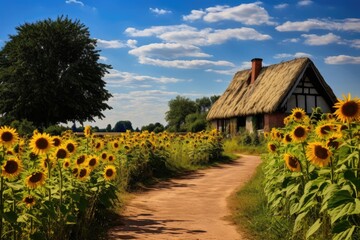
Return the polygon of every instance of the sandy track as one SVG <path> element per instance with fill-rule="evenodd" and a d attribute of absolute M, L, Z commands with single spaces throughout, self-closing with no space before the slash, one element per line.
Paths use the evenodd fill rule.
<path fill-rule="evenodd" d="M 154 186 L 150 190 L 136 196 L 129 204 L 122 215 L 121 224 L 110 229 L 108 233 L 108 239 L 180 240 L 240 240 L 245 239 L 236 229 L 236 227 L 226 218 L 230 213 L 227 207 L 227 197 L 234 191 L 251 177 L 260 162 L 259 157 L 253 156 L 244 156 L 233 163 L 220 165 L 220 166 L 198 171 L 192 174 L 160 183 Z"/>

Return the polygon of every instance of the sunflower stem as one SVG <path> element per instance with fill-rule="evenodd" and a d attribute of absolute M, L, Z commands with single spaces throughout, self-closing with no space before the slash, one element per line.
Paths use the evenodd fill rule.
<path fill-rule="evenodd" d="M 306 157 L 305 144 L 304 142 L 301 143 L 304 156 L 306 166 L 305 171 L 306 169 L 306 178 L 308 181 L 309 177 L 309 165 L 308 161 Z"/>
<path fill-rule="evenodd" d="M 3 202 L 3 187 L 4 183 L 3 176 L 1 176 L 0 185 L 0 213 L 1 217 L 0 222 L 0 240 L 4 238 L 2 238 L 3 230 L 3 207 L 4 209 Z"/>
<path fill-rule="evenodd" d="M 330 161 L 331 173 L 331 183 L 334 183 L 334 170 L 333 161 L 333 157 L 330 157 Z"/>
<path fill-rule="evenodd" d="M 60 183 L 59 182 L 60 186 L 60 208 L 62 205 L 62 192 L 63 182 L 62 169 L 60 164 L 58 160 L 57 162 L 58 162 L 59 171 Z"/>

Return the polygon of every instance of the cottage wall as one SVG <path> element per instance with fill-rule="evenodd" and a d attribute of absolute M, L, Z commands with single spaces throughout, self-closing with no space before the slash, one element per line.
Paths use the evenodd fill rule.
<path fill-rule="evenodd" d="M 264 117 L 264 131 L 266 132 L 270 131 L 273 127 L 283 127 L 284 125 L 284 121 L 283 123 L 284 118 L 288 115 L 285 113 L 274 113 L 270 114 L 265 114 Z"/>

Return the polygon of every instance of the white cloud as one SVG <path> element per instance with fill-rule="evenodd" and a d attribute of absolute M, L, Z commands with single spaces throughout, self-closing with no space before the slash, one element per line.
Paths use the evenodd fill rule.
<path fill-rule="evenodd" d="M 192 9 L 191 14 L 184 16 L 183 15 L 183 20 L 186 21 L 193 21 L 201 19 L 201 18 L 207 13 L 201 10 L 193 10 Z"/>
<path fill-rule="evenodd" d="M 107 40 L 97 39 L 97 46 L 100 48 L 123 48 L 127 46 L 127 45 L 119 40 Z"/>
<path fill-rule="evenodd" d="M 305 38 L 304 44 L 315 46 L 323 45 L 327 45 L 333 43 L 341 43 L 341 37 L 338 36 L 332 33 L 329 33 L 324 35 L 308 34 L 302 34 L 301 36 Z"/>
<path fill-rule="evenodd" d="M 108 59 L 108 58 L 104 56 L 100 56 L 99 59 L 103 61 L 107 61 Z"/>
<path fill-rule="evenodd" d="M 154 43 L 152 44 L 146 45 L 130 50 L 129 53 L 138 57 L 147 57 L 158 58 L 173 59 L 181 57 L 210 57 L 212 56 L 201 52 L 200 48 L 197 47 L 192 45 L 188 45 L 176 43 Z"/>
<path fill-rule="evenodd" d="M 300 1 L 296 4 L 299 6 L 308 6 L 312 4 L 314 2 L 311 0 L 298 0 Z"/>
<path fill-rule="evenodd" d="M 194 29 L 194 28 L 187 25 L 181 24 L 183 25 L 179 25 L 159 26 L 155 26 L 142 30 L 138 30 L 134 28 L 127 28 L 125 31 L 126 34 L 133 37 L 144 37 L 157 36 L 163 33 L 168 32 L 181 31 L 183 30 Z"/>
<path fill-rule="evenodd" d="M 136 48 L 137 40 L 128 39 L 126 43 L 120 40 L 107 40 L 97 39 L 97 45 L 99 48 L 103 48 L 107 49 L 110 48 L 114 49 L 119 48 L 125 48 L 127 47 L 132 48 Z"/>
<path fill-rule="evenodd" d="M 277 9 L 284 9 L 288 7 L 290 5 L 286 3 L 282 3 L 282 4 L 275 5 L 274 8 Z"/>
<path fill-rule="evenodd" d="M 307 32 L 313 29 L 333 30 L 342 31 L 349 31 L 360 32 L 360 19 L 358 18 L 349 18 L 341 20 L 319 19 L 310 19 L 303 21 L 296 21 L 294 22 L 288 21 L 276 27 L 276 31 L 277 30 L 281 32 L 294 31 L 303 31 Z"/>
<path fill-rule="evenodd" d="M 360 50 L 360 39 L 355 39 L 354 40 L 350 40 L 346 41 L 349 42 L 350 46 L 355 48 L 359 48 Z"/>
<path fill-rule="evenodd" d="M 68 4 L 73 4 L 71 3 L 75 4 L 78 4 L 82 6 L 84 6 L 84 3 L 80 1 L 74 0 L 66 0 L 68 1 L 64 1 Z"/>
<path fill-rule="evenodd" d="M 281 42 L 285 42 L 296 43 L 300 41 L 300 39 L 298 38 L 291 38 L 289 39 L 285 39 Z"/>
<path fill-rule="evenodd" d="M 199 10 L 192 10 L 190 15 L 183 16 L 183 20 L 192 21 L 199 19 L 201 19 L 207 22 L 232 21 L 240 22 L 247 25 L 261 25 L 263 24 L 272 25 L 276 24 L 272 21 L 271 22 L 272 17 L 270 17 L 268 13 L 264 8 L 260 6 L 263 3 L 259 2 L 254 2 L 256 3 L 242 4 L 232 7 L 225 5 L 220 5 L 213 7 L 206 8 L 205 11 Z"/>
<path fill-rule="evenodd" d="M 253 40 L 260 41 L 267 40 L 271 39 L 271 36 L 266 34 L 262 34 L 256 31 L 255 29 L 242 27 L 243 28 L 223 29 L 219 29 L 215 30 L 210 28 L 199 29 L 185 25 L 175 25 L 173 26 L 161 26 L 153 27 L 146 29 L 142 30 L 138 30 L 134 28 L 130 28 L 126 29 L 126 33 L 133 37 L 140 36 L 155 36 L 160 39 L 166 42 L 177 43 L 200 46 L 212 45 L 217 44 L 221 44 L 231 39 L 242 40 Z"/>
<path fill-rule="evenodd" d="M 294 54 L 282 53 L 274 55 L 273 58 L 277 59 L 290 58 L 295 58 L 306 57 L 310 57 L 308 58 L 312 57 L 312 55 L 307 53 L 299 52 L 298 52 Z"/>
<path fill-rule="evenodd" d="M 150 11 L 158 15 L 161 15 L 173 13 L 171 11 L 162 9 L 154 8 L 149 8 Z"/>
<path fill-rule="evenodd" d="M 166 60 L 156 59 L 145 57 L 139 57 L 139 63 L 144 64 L 157 66 L 166 67 L 185 69 L 206 68 L 215 66 L 220 67 L 233 67 L 234 65 L 233 63 L 226 61 L 220 61 L 200 60 Z"/>
<path fill-rule="evenodd" d="M 340 55 L 336 56 L 330 56 L 325 58 L 325 63 L 328 64 L 360 64 L 360 57 L 344 55 Z"/>
<path fill-rule="evenodd" d="M 119 71 L 120 70 L 111 69 L 104 77 L 104 79 L 109 87 L 121 87 L 125 85 L 127 86 L 130 84 L 135 84 L 139 83 L 144 84 L 144 82 L 153 82 L 162 84 L 175 83 L 183 81 L 187 81 L 184 79 L 175 78 L 162 76 L 160 77 L 156 77 L 145 75 L 140 75 L 135 73 Z"/>
<path fill-rule="evenodd" d="M 213 72 L 219 74 L 227 75 L 231 75 L 233 76 L 236 72 L 247 69 L 251 69 L 251 61 L 244 61 L 246 62 L 242 62 L 240 66 L 231 68 L 232 69 L 223 70 L 211 69 L 207 69 L 206 72 Z"/>

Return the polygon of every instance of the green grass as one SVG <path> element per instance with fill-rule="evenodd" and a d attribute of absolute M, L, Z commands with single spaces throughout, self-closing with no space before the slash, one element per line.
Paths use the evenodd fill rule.
<path fill-rule="evenodd" d="M 267 240 L 287 239 L 292 230 L 292 226 L 290 222 L 273 216 L 267 208 L 267 201 L 263 191 L 264 174 L 262 170 L 263 162 L 258 167 L 254 176 L 238 191 L 233 195 L 231 197 L 229 201 L 232 212 L 232 218 L 240 230 L 245 233 L 249 239 L 260 240 L 266 239 Z"/>

